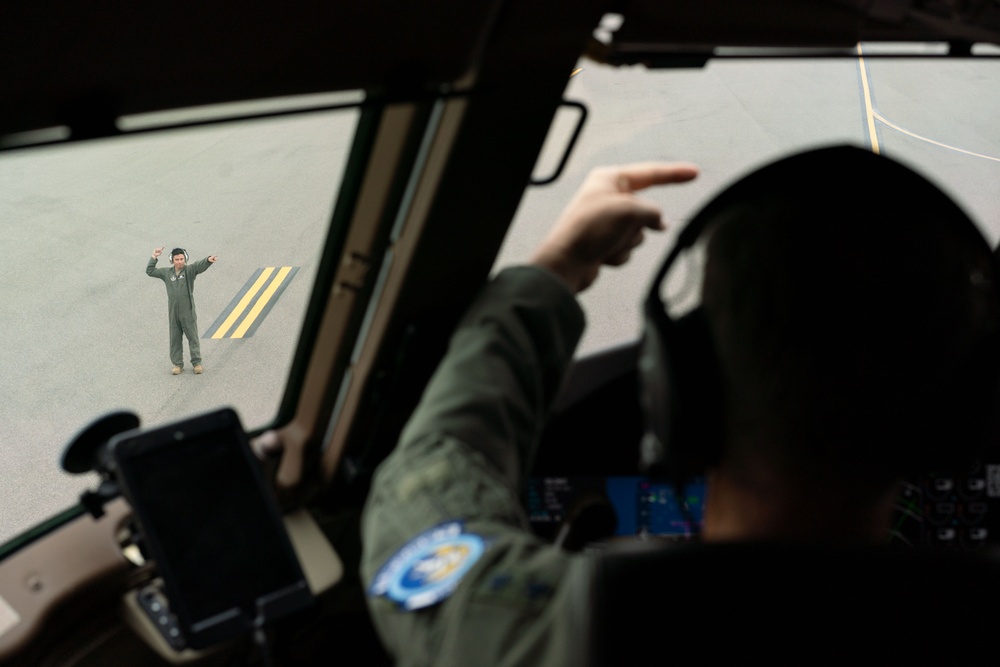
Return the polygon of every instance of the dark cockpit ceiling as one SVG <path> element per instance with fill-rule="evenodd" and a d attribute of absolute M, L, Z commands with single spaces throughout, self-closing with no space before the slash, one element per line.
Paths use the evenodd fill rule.
<path fill-rule="evenodd" d="M 119 115 L 243 100 L 351 89 L 374 89 L 413 84 L 429 89 L 457 80 L 470 69 L 486 26 L 499 3 L 447 1 L 431 3 L 399 3 L 382 0 L 360 3 L 300 2 L 278 8 L 264 3 L 134 3 L 115 0 L 94 5 L 51 2 L 6 2 L 0 10 L 0 23 L 6 27 L 0 62 L 0 80 L 4 81 L 0 105 L 0 125 L 4 134 L 63 124 L 82 125 L 81 133 L 107 132 Z"/>
<path fill-rule="evenodd" d="M 988 0 L 833 0 L 821 2 L 777 0 L 743 3 L 726 0 L 707 0 L 703 2 L 657 2 L 653 0 L 637 0 L 628 3 L 627 20 L 615 36 L 615 46 L 611 59 L 616 62 L 641 62 L 657 65 L 657 57 L 689 53 L 711 53 L 715 47 L 782 47 L 849 48 L 860 41 L 922 42 L 933 41 L 950 43 L 956 55 L 964 53 L 967 46 L 977 42 L 996 43 L 1000 29 L 1000 7 Z"/>
<path fill-rule="evenodd" d="M 613 63 L 675 64 L 677 54 L 709 53 L 717 46 L 781 47 L 849 47 L 859 41 L 940 41 L 950 43 L 953 53 L 963 54 L 973 42 L 1000 43 L 1000 6 L 990 0 L 764 0 L 750 4 L 739 0 L 633 0 L 617 2 L 546 2 L 544 6 L 508 1 L 401 3 L 379 0 L 361 3 L 298 2 L 276 8 L 266 4 L 132 3 L 121 0 L 81 5 L 42 0 L 35 2 L 11 2 L 0 5 L 0 25 L 6 26 L 0 56 L 0 136 L 55 126 L 69 126 L 75 139 L 116 133 L 115 119 L 123 115 L 236 101 L 352 89 L 403 94 L 449 87 L 481 86 L 492 77 L 489 60 L 497 55 L 496 46 L 510 40 L 501 53 L 506 68 L 527 78 L 551 61 L 551 55 L 568 46 L 579 54 L 582 37 L 602 12 L 618 12 L 626 19 L 610 45 L 590 50 Z"/>

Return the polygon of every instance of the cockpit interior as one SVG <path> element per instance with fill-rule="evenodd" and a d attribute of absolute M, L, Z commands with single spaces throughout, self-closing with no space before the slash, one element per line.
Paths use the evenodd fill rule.
<path fill-rule="evenodd" d="M 702 179 L 661 199 L 672 222 L 684 222 L 713 192 L 760 163 L 799 148 L 837 142 L 892 155 L 928 171 L 967 210 L 993 245 L 1000 241 L 1000 6 L 995 0 L 712 0 L 540 2 L 525 0 L 256 4 L 106 2 L 90 5 L 39 0 L 0 4 L 0 241 L 5 249 L 3 450 L 8 461 L 0 493 L 0 664 L 51 666 L 392 664 L 369 619 L 360 573 L 360 515 L 376 467 L 393 449 L 464 310 L 494 271 L 525 260 L 590 167 L 653 159 L 700 161 Z M 589 327 L 545 430 L 522 500 L 534 532 L 572 551 L 596 549 L 610 540 L 697 540 L 706 485 L 698 477 L 679 489 L 639 468 L 643 431 L 636 375 L 642 297 L 671 231 L 582 299 Z M 922 550 L 991 550 L 1000 545 L 1000 450 L 963 471 L 931 470 L 904 483 L 891 540 Z M 171 375 L 162 288 L 139 273 L 154 248 L 190 250 L 189 266 L 211 256 L 196 291 L 204 374 L 187 366 Z M 220 561 L 188 560 L 170 545 L 188 543 L 193 514 L 208 520 Z M 237 588 L 257 601 L 242 617 L 213 596 Z M 224 512 L 245 513 L 255 530 L 237 530 Z M 212 454 L 221 441 L 258 455 Z M 877 196 L 877 184 L 859 183 L 855 198 Z M 281 439 L 280 453 L 259 444 L 266 432 Z M 190 615 L 177 620 L 176 596 L 185 596 Z M 693 290 L 683 276 L 668 288 L 682 295 Z"/>

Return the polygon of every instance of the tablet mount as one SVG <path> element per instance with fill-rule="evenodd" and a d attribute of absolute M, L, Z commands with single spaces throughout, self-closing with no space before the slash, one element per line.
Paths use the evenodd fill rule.
<path fill-rule="evenodd" d="M 65 447 L 60 463 L 63 470 L 71 474 L 98 473 L 101 480 L 97 488 L 83 492 L 80 497 L 80 503 L 93 518 L 98 519 L 104 515 L 107 503 L 124 495 L 118 477 L 118 469 L 111 452 L 110 442 L 120 434 L 140 428 L 140 418 L 130 411 L 117 411 L 99 418 L 77 433 Z M 303 595 L 311 597 L 304 579 L 295 589 L 278 591 L 257 600 L 257 608 L 248 630 L 263 665 L 271 665 L 270 645 L 265 631 L 269 621 L 301 608 Z M 136 599 L 140 607 L 171 648 L 178 652 L 189 647 L 177 624 L 161 585 L 153 582 L 136 592 Z M 132 530 L 133 539 L 144 553 L 140 530 Z"/>

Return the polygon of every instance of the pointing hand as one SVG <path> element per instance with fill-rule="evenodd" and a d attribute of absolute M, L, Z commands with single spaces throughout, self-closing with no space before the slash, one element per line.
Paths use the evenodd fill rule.
<path fill-rule="evenodd" d="M 602 265 L 618 266 L 627 262 L 633 249 L 641 243 L 646 229 L 657 231 L 665 229 L 659 206 L 633 194 L 654 185 L 685 182 L 694 179 L 698 173 L 696 165 L 685 163 L 640 163 L 628 165 L 595 169 L 589 174 L 548 235 L 535 252 L 531 262 L 555 272 L 575 293 L 584 290 L 595 280 Z"/>

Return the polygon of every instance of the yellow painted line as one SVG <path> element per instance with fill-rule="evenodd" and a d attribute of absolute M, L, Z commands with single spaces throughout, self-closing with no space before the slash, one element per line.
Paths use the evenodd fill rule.
<path fill-rule="evenodd" d="M 871 93 L 866 63 L 863 57 L 862 44 L 858 43 L 856 48 L 857 50 L 864 94 L 868 129 L 873 152 L 879 155 L 880 151 L 875 126 L 876 120 L 890 128 L 915 139 L 957 152 L 976 157 L 993 161 L 1000 162 L 1000 158 L 977 153 L 939 142 L 906 130 L 891 122 L 874 109 L 871 99 Z"/>
<path fill-rule="evenodd" d="M 915 134 L 896 125 L 885 118 L 877 112 L 875 112 L 875 118 L 882 123 L 894 130 L 918 140 L 961 153 L 993 161 L 1000 162 L 1000 158 L 977 153 L 946 144 Z"/>
<path fill-rule="evenodd" d="M 860 41 L 857 45 L 858 60 L 861 74 L 865 105 L 867 123 L 872 150 L 876 154 L 880 154 L 880 149 L 877 137 L 873 107 L 871 99 L 871 93 L 868 78 L 867 67 L 863 55 Z"/>
<path fill-rule="evenodd" d="M 570 76 L 571 77 L 577 74 L 582 71 L 582 68 L 576 68 L 578 69 L 574 69 Z"/>
<path fill-rule="evenodd" d="M 242 338 L 247 331 L 291 270 L 293 267 L 282 267 L 275 278 L 261 296 L 247 316 L 241 324 L 232 335 L 231 338 Z M 269 266 L 267 271 L 268 275 L 274 268 Z"/>
<path fill-rule="evenodd" d="M 243 297 L 224 322 L 212 336 L 213 339 L 219 339 L 223 338 L 233 324 L 240 316 L 269 277 L 274 270 L 274 267 L 267 267 L 261 274 L 247 293 Z"/>

